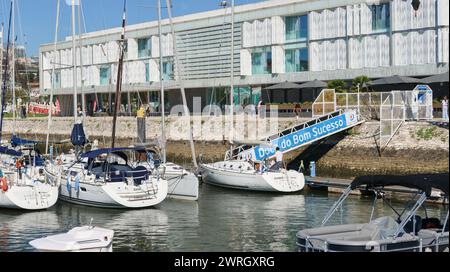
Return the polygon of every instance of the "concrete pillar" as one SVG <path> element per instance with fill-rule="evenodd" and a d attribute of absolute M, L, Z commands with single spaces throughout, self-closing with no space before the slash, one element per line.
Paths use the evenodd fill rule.
<path fill-rule="evenodd" d="M 145 116 L 144 118 L 138 117 L 137 120 L 137 132 L 138 142 L 141 143 L 145 143 L 146 141 L 146 127 Z"/>
<path fill-rule="evenodd" d="M 127 102 L 128 106 L 127 109 L 128 107 L 127 111 L 130 116 L 131 114 L 131 101 L 130 92 L 127 92 Z"/>

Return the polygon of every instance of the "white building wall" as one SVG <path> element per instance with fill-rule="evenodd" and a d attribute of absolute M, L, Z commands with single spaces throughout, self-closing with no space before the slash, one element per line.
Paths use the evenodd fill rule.
<path fill-rule="evenodd" d="M 370 5 L 386 2 L 382 0 L 372 0 L 357 4 L 312 11 L 308 12 L 309 35 L 306 43 L 309 49 L 309 71 L 323 71 L 385 67 L 428 64 L 447 64 L 449 60 L 449 31 L 448 0 L 421 0 L 420 9 L 415 13 L 411 6 L 411 0 L 390 0 L 392 40 L 390 32 L 382 33 L 373 33 Z M 204 29 L 190 29 L 179 33 L 178 39 L 179 43 L 180 59 L 186 72 L 185 79 L 203 79 L 229 76 L 229 48 L 230 44 L 229 25 L 225 23 L 221 25 L 209 26 Z M 252 76 L 251 55 L 253 48 L 267 46 L 272 47 L 272 73 L 285 74 L 285 46 L 295 47 L 294 42 L 285 40 L 285 16 L 304 15 L 305 11 L 296 14 L 289 10 L 285 15 L 270 16 L 269 12 L 264 12 L 267 18 L 250 19 L 245 22 L 237 22 L 235 30 L 237 40 L 235 54 L 236 71 L 240 71 L 240 75 Z M 123 84 L 140 84 L 146 81 L 146 62 L 150 71 L 150 82 L 159 81 L 159 45 L 158 36 L 145 34 L 151 38 L 152 54 L 150 58 L 138 60 L 138 51 L 137 38 L 128 38 L 127 57 L 125 62 Z M 88 40 L 82 50 L 85 86 L 98 86 L 100 81 L 99 74 L 99 66 L 118 62 L 119 43 L 115 40 L 91 45 Z M 72 50 L 68 43 L 67 48 L 58 50 L 56 58 L 57 69 L 61 69 L 61 88 L 72 88 Z M 51 72 L 52 51 L 42 52 L 42 84 L 44 88 L 50 88 L 49 70 Z M 162 36 L 163 57 L 173 56 L 173 38 L 170 33 Z M 114 64 L 111 73 L 113 83 L 117 78 Z M 78 87 L 81 83 L 80 71 L 78 72 Z M 328 5 L 330 1 L 320 0 Z M 79 52 L 77 52 L 77 61 L 79 64 Z M 335 1 L 338 6 L 340 1 Z"/>
<path fill-rule="evenodd" d="M 284 46 L 277 45 L 273 45 L 271 51 L 272 49 L 272 73 L 277 73 L 282 74 L 280 73 L 285 73 L 285 55 Z"/>
<path fill-rule="evenodd" d="M 250 50 L 246 49 L 241 49 L 240 52 L 240 68 L 241 66 L 240 74 L 243 76 L 250 76 L 252 73 L 251 59 L 251 55 Z"/>

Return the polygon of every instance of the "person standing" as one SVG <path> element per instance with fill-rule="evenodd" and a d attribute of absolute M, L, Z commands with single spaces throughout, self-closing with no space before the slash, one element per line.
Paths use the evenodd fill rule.
<path fill-rule="evenodd" d="M 259 100 L 258 104 L 257 105 L 257 113 L 256 111 L 257 116 L 260 116 L 261 114 L 262 106 L 262 102 L 263 104 L 262 100 Z"/>
<path fill-rule="evenodd" d="M 279 147 L 276 147 L 275 158 L 275 163 L 272 167 L 271 170 L 276 170 L 274 171 L 280 170 L 283 166 L 283 153 L 281 152 Z"/>
<path fill-rule="evenodd" d="M 294 108 L 294 112 L 296 116 L 297 121 L 300 117 L 301 110 L 301 106 L 300 103 L 297 103 Z"/>
<path fill-rule="evenodd" d="M 442 101 L 442 118 L 447 121 L 449 120 L 448 111 L 448 100 L 447 96 L 444 96 L 443 100 Z"/>

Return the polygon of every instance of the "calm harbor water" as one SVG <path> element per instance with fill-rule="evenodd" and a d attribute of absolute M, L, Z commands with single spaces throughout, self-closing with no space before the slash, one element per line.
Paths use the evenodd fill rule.
<path fill-rule="evenodd" d="M 156 208 L 136 210 L 115 210 L 86 207 L 60 202 L 49 210 L 37 212 L 26 212 L 11 210 L 0 210 L 0 251 L 33 251 L 32 247 L 28 245 L 29 241 L 44 236 L 64 232 L 76 226 L 88 224 L 93 217 L 93 225 L 114 229 L 115 233 L 113 250 L 118 251 L 295 251 L 295 234 L 300 229 L 318 226 L 326 213 L 339 195 L 322 192 L 305 191 L 299 194 L 289 195 L 277 195 L 224 189 L 202 184 L 199 202 L 176 200 L 167 200 Z M 336 223 L 354 223 L 367 221 L 371 211 L 372 197 L 351 196 L 346 203 L 343 213 L 339 213 L 332 219 Z M 440 217 L 445 211 L 442 205 L 427 205 L 429 216 Z M 379 199 L 376 210 L 377 215 L 392 214 L 390 208 Z M 403 207 L 403 202 L 393 202 L 394 207 Z"/>

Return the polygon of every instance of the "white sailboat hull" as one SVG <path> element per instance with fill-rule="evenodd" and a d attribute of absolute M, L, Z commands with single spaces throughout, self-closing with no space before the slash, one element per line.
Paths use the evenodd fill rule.
<path fill-rule="evenodd" d="M 5 192 L 2 190 L 0 193 L 0 207 L 3 208 L 17 209 L 32 210 L 41 210 L 49 208 L 53 206 L 57 202 L 58 198 L 58 187 L 47 184 L 39 183 L 39 182 L 34 185 L 27 185 L 23 186 L 15 185 L 10 188 Z"/>
<path fill-rule="evenodd" d="M 195 201 L 198 200 L 199 194 L 199 181 L 196 175 L 184 169 L 180 166 L 172 163 L 167 163 L 165 166 L 165 170 L 164 177 L 168 182 L 168 198 L 191 200 Z"/>
<path fill-rule="evenodd" d="M 225 164 L 230 162 L 220 162 L 219 163 L 209 164 L 203 164 L 200 166 L 201 170 L 202 180 L 206 183 L 213 185 L 229 188 L 258 191 L 275 192 L 281 192 L 286 193 L 297 192 L 303 189 L 305 182 L 303 174 L 292 170 L 280 172 L 266 172 L 262 174 L 256 172 L 256 171 L 248 170 L 238 171 L 226 169 L 226 167 L 221 167 Z M 243 163 L 239 162 L 231 162 L 232 163 Z"/>
<path fill-rule="evenodd" d="M 71 186 L 69 191 L 66 180 L 62 177 L 62 183 L 59 190 L 59 196 L 61 200 L 72 203 L 81 205 L 105 208 L 140 208 L 151 207 L 160 204 L 166 198 L 168 190 L 168 185 L 166 180 L 162 179 L 157 180 L 156 178 L 151 177 L 142 184 L 138 186 L 134 185 L 129 185 L 124 182 L 106 182 L 108 183 L 90 181 L 86 182 L 80 181 L 79 189 L 77 190 Z M 49 179 L 56 179 L 58 176 L 46 170 L 46 174 Z"/>

